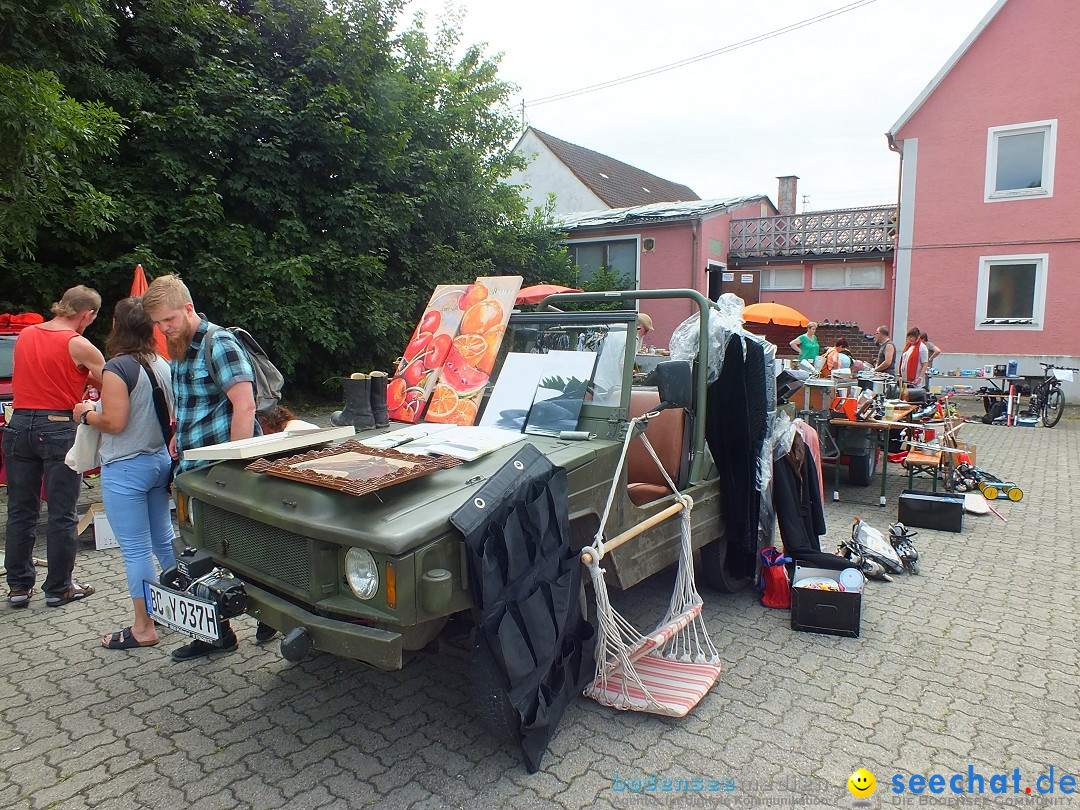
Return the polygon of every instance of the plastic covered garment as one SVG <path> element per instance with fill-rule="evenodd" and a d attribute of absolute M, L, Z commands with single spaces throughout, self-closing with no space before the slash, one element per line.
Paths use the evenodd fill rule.
<path fill-rule="evenodd" d="M 469 581 L 478 623 L 477 653 L 482 663 L 494 661 L 492 701 L 499 702 L 504 694 L 516 715 L 517 740 L 529 772 L 536 772 L 566 706 L 594 676 L 593 629 L 581 612 L 582 564 L 570 549 L 566 470 L 554 467 L 532 444 L 526 444 L 475 493 L 474 497 L 451 516 L 451 523 L 464 535 L 469 557 Z"/>
<path fill-rule="evenodd" d="M 749 335 L 743 328 L 742 312 L 744 307 L 742 299 L 730 293 L 724 293 L 710 310 L 708 327 L 709 341 L 709 360 L 707 381 L 711 383 L 718 379 L 722 369 L 724 358 L 723 350 L 732 335 L 736 334 Z M 682 360 L 692 362 L 697 359 L 699 346 L 699 313 L 695 313 L 675 329 L 669 342 L 670 356 L 672 360 Z"/>
<path fill-rule="evenodd" d="M 706 430 L 710 449 L 725 480 L 725 523 L 733 527 L 747 564 L 753 567 L 757 549 L 771 545 L 775 524 L 771 493 L 773 469 L 773 448 L 768 438 L 772 434 L 776 413 L 775 345 L 743 328 L 743 299 L 726 292 L 710 309 L 708 319 L 708 364 L 709 404 Z M 693 362 L 698 358 L 700 321 L 696 312 L 674 330 L 669 346 L 672 359 Z M 754 470 L 752 490 L 738 468 L 749 465 Z M 745 424 L 745 429 L 718 425 L 716 421 L 729 418 Z M 756 499 L 744 512 L 741 502 Z M 725 371 L 725 363 L 735 363 L 738 368 Z M 738 500 L 737 508 L 730 502 Z"/>

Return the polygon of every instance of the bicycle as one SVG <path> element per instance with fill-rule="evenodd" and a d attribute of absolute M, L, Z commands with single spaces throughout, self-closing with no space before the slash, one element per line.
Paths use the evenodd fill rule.
<path fill-rule="evenodd" d="M 1053 427 L 1059 422 L 1063 414 L 1065 405 L 1065 397 L 1061 387 L 1060 381 L 1054 373 L 1055 370 L 1080 371 L 1080 369 L 1060 366 L 1050 363 L 1040 363 L 1044 368 L 1044 375 L 1042 379 L 1036 382 L 1032 389 L 1027 412 L 1029 416 L 1041 417 L 1043 424 L 1047 427 Z"/>

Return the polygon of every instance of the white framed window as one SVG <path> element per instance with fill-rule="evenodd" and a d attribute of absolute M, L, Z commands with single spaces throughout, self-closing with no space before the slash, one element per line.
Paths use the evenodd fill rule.
<path fill-rule="evenodd" d="M 991 202 L 1030 198 L 1042 198 L 1053 196 L 1057 119 L 1015 125 L 992 127 L 988 129 L 984 201 Z"/>
<path fill-rule="evenodd" d="M 981 257 L 978 278 L 975 329 L 980 330 L 1043 330 L 1048 254 L 1020 254 L 1012 255 Z"/>
<path fill-rule="evenodd" d="M 885 271 L 882 263 L 821 263 L 812 266 L 811 289 L 818 290 L 866 289 L 885 289 Z"/>
<path fill-rule="evenodd" d="M 760 290 L 799 291 L 804 290 L 804 269 L 802 265 L 763 267 L 760 271 Z"/>
<path fill-rule="evenodd" d="M 578 267 L 582 281 L 587 281 L 594 277 L 600 268 L 626 276 L 636 286 L 638 279 L 638 264 L 639 242 L 637 237 L 628 239 L 622 238 L 606 238 L 595 240 L 570 241 L 566 243 L 571 258 Z"/>

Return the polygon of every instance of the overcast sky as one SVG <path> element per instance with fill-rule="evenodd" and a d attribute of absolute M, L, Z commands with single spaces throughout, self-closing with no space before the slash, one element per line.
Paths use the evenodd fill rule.
<path fill-rule="evenodd" d="M 541 3 L 516 3 L 503 0 L 466 0 L 449 6 L 464 9 L 464 43 L 487 43 L 487 54 L 503 53 L 500 75 L 519 88 L 514 104 L 526 101 L 525 122 L 555 136 L 608 155 L 675 182 L 687 184 L 703 198 L 764 194 L 776 201 L 776 175 L 799 175 L 799 211 L 811 210 L 894 203 L 897 195 L 898 156 L 888 150 L 885 134 L 988 11 L 995 0 L 622 0 L 615 2 L 551 0 Z M 607 89 L 547 103 L 530 102 L 705 54 L 853 4 L 867 3 L 820 22 L 681 67 Z M 419 7 L 438 17 L 447 5 L 441 0 L 414 0 L 405 13 Z"/>

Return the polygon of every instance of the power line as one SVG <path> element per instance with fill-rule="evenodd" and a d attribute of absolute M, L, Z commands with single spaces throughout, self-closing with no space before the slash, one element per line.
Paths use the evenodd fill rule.
<path fill-rule="evenodd" d="M 679 68 L 734 51 L 823 21 L 873 3 L 878 0 L 858 0 L 849 4 L 787 26 L 735 43 L 672 63 L 585 87 L 523 102 L 526 106 L 537 106 L 617 86 Z"/>

